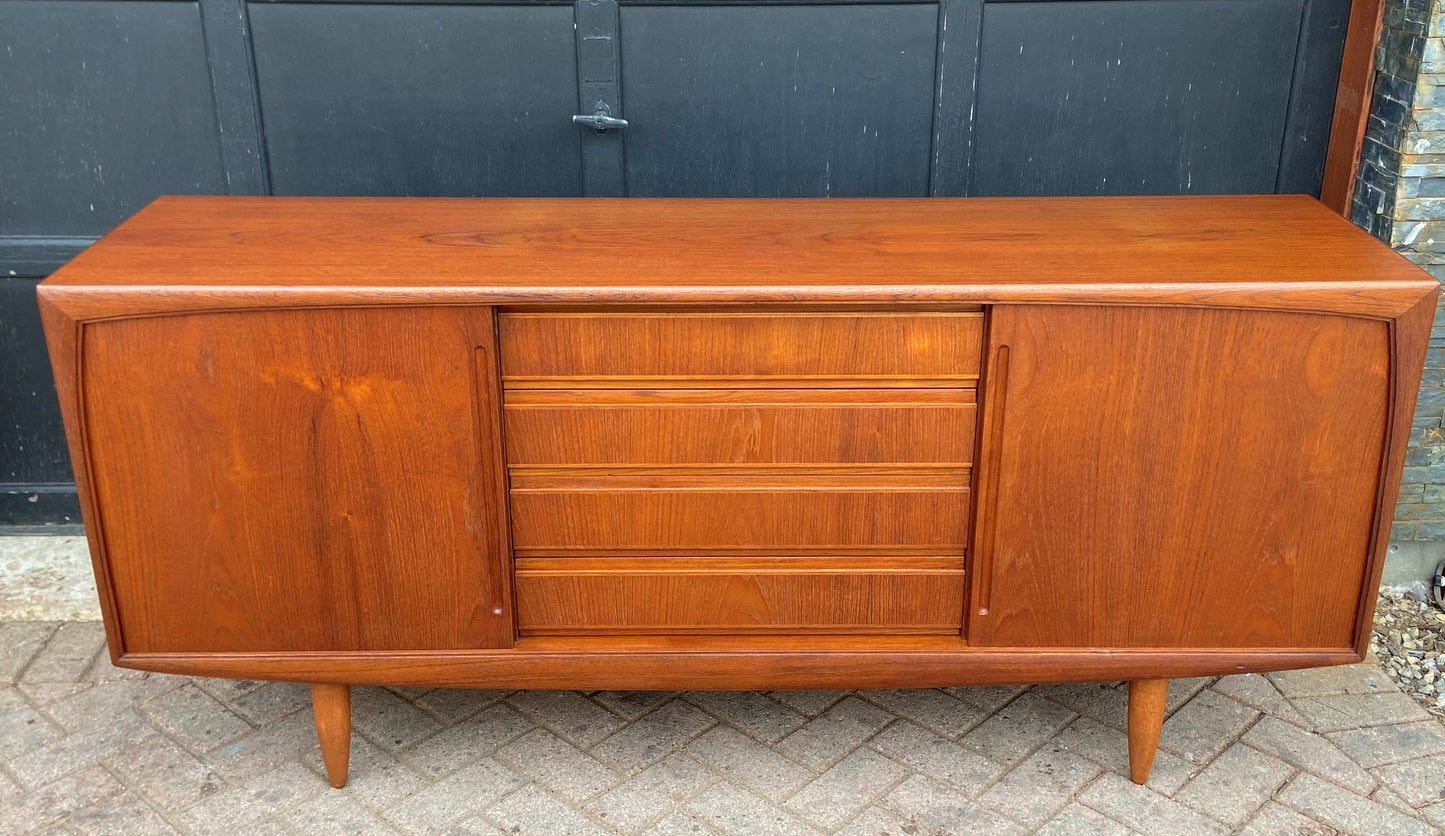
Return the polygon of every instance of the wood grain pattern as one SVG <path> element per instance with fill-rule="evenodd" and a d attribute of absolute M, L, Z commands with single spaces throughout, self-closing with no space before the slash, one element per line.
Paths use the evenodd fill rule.
<path fill-rule="evenodd" d="M 1375 53 L 1385 4 L 1379 0 L 1352 0 L 1342 57 L 1320 193 L 1320 201 L 1335 212 L 1348 217 L 1363 140 L 1367 125 L 1375 78 Z"/>
<path fill-rule="evenodd" d="M 1129 681 L 1128 689 L 1127 725 L 1130 777 L 1134 783 L 1142 785 L 1147 783 L 1157 751 L 1157 746 L 1165 717 L 1169 679 L 1142 679 Z"/>
<path fill-rule="evenodd" d="M 1438 284 L 1315 202 L 1299 197 L 951 201 L 493 201 L 162 199 L 41 286 L 41 304 L 115 660 L 139 669 L 301 681 L 504 687 L 663 688 L 893 687 L 1083 679 L 1153 679 L 1343 663 L 1360 659 Z M 991 627 L 970 606 L 970 645 L 957 636 L 818 635 L 529 637 L 488 650 L 488 633 L 450 616 L 511 588 L 479 567 L 507 549 L 500 534 L 503 483 L 471 474 L 501 460 L 498 427 L 462 430 L 455 393 L 495 407 L 500 400 L 488 313 L 436 305 L 510 304 L 558 314 L 603 304 L 670 312 L 720 304 L 840 312 L 877 304 L 908 314 L 967 304 L 998 304 L 992 348 L 1013 347 L 1007 399 L 984 389 L 978 458 L 980 532 L 996 532 L 993 601 L 1006 626 Z M 313 371 L 403 368 L 408 407 L 387 411 L 406 431 L 384 497 L 327 471 L 286 496 L 314 499 L 273 512 L 277 490 L 230 488 L 230 440 L 249 450 L 275 429 L 288 467 L 356 468 L 366 444 L 294 445 L 294 418 L 310 408 L 334 439 L 346 435 L 311 393 L 263 401 L 241 371 L 273 359 Z M 624 558 L 645 577 L 668 577 L 647 559 L 707 562 L 785 558 L 797 577 L 962 554 L 963 534 L 945 550 L 882 545 L 763 548 L 737 523 L 733 546 L 688 552 L 664 548 L 555 550 L 576 576 L 597 577 L 591 561 Z M 374 608 L 335 568 L 379 578 L 366 561 L 336 564 L 282 532 L 342 529 L 290 522 L 318 509 L 381 508 L 392 521 L 421 504 L 434 529 L 405 535 L 378 522 L 357 535 L 404 551 L 396 584 L 369 587 L 397 605 Z M 809 479 L 935 478 L 968 485 L 961 466 L 816 464 Z M 764 375 L 708 378 L 716 403 L 739 403 L 817 381 Z M 623 473 L 638 480 L 731 478 L 717 462 Z M 626 376 L 530 381 L 559 388 L 647 388 Z M 921 377 L 829 379 L 828 387 L 951 386 Z M 152 312 L 233 310 L 255 314 L 107 321 Z M 1055 559 L 1023 561 L 1009 551 L 1035 534 Z M 98 334 L 119 341 L 97 378 L 90 346 Z M 194 359 L 201 346 L 235 361 L 219 376 Z M 136 420 L 137 400 L 156 400 L 165 415 L 152 426 Z M 581 475 L 565 466 L 537 466 L 526 476 L 556 481 Z M 164 580 L 175 566 L 186 576 L 137 591 L 144 572 Z M 241 535 L 254 528 L 278 548 L 250 549 Z M 757 462 L 764 483 L 798 473 Z M 187 321 L 226 324 L 203 339 Z M 220 431 L 196 433 L 189 414 L 213 422 Z M 254 520 L 227 518 L 240 507 L 261 507 Z M 201 510 L 177 519 L 174 496 Z M 375 618 L 400 628 L 366 633 Z M 485 405 L 470 420 L 497 423 Z M 985 368 L 983 386 L 1005 385 Z"/>
<path fill-rule="evenodd" d="M 1384 322 L 1301 314 L 1173 309 L 1008 306 L 995 309 L 989 337 L 993 350 L 1009 347 L 1006 390 L 988 390 L 1005 408 L 985 416 L 984 438 L 996 438 L 996 496 L 980 497 L 979 571 L 991 571 L 991 602 L 985 608 L 975 594 L 968 636 L 982 645 L 1118 647 L 1336 647 L 1354 644 L 1356 609 L 1369 563 L 1389 406 L 1390 328 Z"/>
<path fill-rule="evenodd" d="M 1410 310 L 1389 324 L 1391 360 L 1389 422 L 1385 452 L 1381 459 L 1378 494 L 1374 514 L 1374 527 L 1366 576 L 1359 602 L 1354 647 L 1361 649 L 1368 648 L 1377 598 L 1374 592 L 1380 585 L 1411 429 L 1411 423 L 1422 381 L 1423 368 L 1437 307 L 1438 287 Z"/>
<path fill-rule="evenodd" d="M 85 524 L 84 528 L 104 624 L 107 651 L 113 664 L 117 664 L 127 649 L 121 632 L 114 585 L 111 577 L 107 547 L 101 532 L 100 516 L 91 474 L 90 446 L 86 431 L 84 400 L 81 384 L 81 337 L 83 326 L 71 318 L 51 300 L 38 294 L 37 302 L 43 325 L 77 491 Z"/>
<path fill-rule="evenodd" d="M 90 324 L 85 328 L 83 398 L 94 491 L 125 648 L 137 651 L 390 650 L 509 646 L 513 632 L 496 406 L 480 409 L 476 381 L 496 374 L 474 366 L 474 347 L 492 345 L 492 317 L 488 309 L 416 308 L 255 312 L 125 320 Z"/>
<path fill-rule="evenodd" d="M 683 558 L 521 559 L 517 565 L 518 624 L 522 635 L 676 633 L 920 633 L 957 634 L 961 625 L 964 579 L 962 558 L 895 558 L 839 560 L 835 558 Z"/>
<path fill-rule="evenodd" d="M 826 378 L 917 377 L 972 379 L 978 374 L 983 315 L 976 312 L 929 312 L 907 313 L 871 311 L 789 313 L 756 313 L 736 310 L 720 312 L 578 313 L 502 313 L 499 318 L 504 385 L 541 378 L 741 378 L 788 377 L 791 386 L 806 378 Z"/>
<path fill-rule="evenodd" d="M 518 555 L 537 556 L 603 550 L 743 550 L 804 549 L 825 552 L 858 547 L 910 548 L 926 554 L 961 554 L 967 529 L 968 480 L 952 476 L 630 476 L 530 476 L 512 475 L 513 544 Z"/>
<path fill-rule="evenodd" d="M 972 458 L 975 409 L 973 390 L 655 390 L 538 390 L 509 392 L 504 409 L 510 467 L 615 465 L 896 464 L 968 465 Z"/>
<path fill-rule="evenodd" d="M 351 709 L 350 686 L 345 684 L 313 683 L 310 688 L 314 719 L 328 782 L 334 788 L 344 787 L 348 779 L 351 727 Z"/>
<path fill-rule="evenodd" d="M 507 391 L 542 390 L 622 390 L 641 391 L 667 388 L 681 390 L 717 390 L 729 393 L 748 389 L 807 389 L 827 391 L 842 389 L 940 389 L 976 386 L 976 376 L 929 377 L 913 376 L 836 376 L 822 375 L 795 377 L 773 376 L 740 376 L 713 377 L 692 375 L 633 377 L 621 376 L 511 377 L 506 382 Z"/>
<path fill-rule="evenodd" d="M 118 662 L 123 667 L 191 675 L 224 677 L 471 688 L 662 689 L 717 690 L 900 688 L 1202 676 L 1291 669 L 1359 662 L 1364 656 L 1350 649 L 1169 649 L 983 648 L 967 645 L 956 636 L 711 636 L 689 635 L 640 637 L 534 637 L 519 639 L 515 649 L 495 651 L 250 654 L 125 654 Z"/>
<path fill-rule="evenodd" d="M 690 633 L 958 633 L 962 621 L 967 494 L 983 316 L 978 312 L 711 310 L 703 311 L 576 311 L 502 313 L 499 323 L 514 528 L 519 631 L 523 635 Z M 873 381 L 892 387 L 951 385 L 955 388 L 855 388 Z"/>
<path fill-rule="evenodd" d="M 49 278 L 39 291 L 74 320 L 152 312 L 312 305 L 841 303 L 898 305 L 1027 302 L 1119 304 L 1163 303 L 1334 312 L 1390 317 L 1403 313 L 1436 287 L 1433 279 L 1315 200 L 1304 196 L 1257 196 L 804 200 L 601 200 L 162 197 Z"/>

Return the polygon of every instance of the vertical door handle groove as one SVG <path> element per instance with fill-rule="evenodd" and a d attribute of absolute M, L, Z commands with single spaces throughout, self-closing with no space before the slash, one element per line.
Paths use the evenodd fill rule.
<path fill-rule="evenodd" d="M 983 459 L 984 475 L 986 482 L 983 512 L 975 524 L 983 526 L 975 563 L 975 570 L 978 587 L 977 605 L 979 617 L 990 615 L 999 486 L 999 476 L 1004 424 L 1006 413 L 1010 350 L 1006 344 L 997 348 L 992 366 L 989 370 L 989 427 Z"/>

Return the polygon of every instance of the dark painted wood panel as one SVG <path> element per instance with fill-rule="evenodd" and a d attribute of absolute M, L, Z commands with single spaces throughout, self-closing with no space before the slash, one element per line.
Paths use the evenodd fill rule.
<path fill-rule="evenodd" d="M 920 196 L 928 194 L 938 7 L 932 3 L 887 5 L 696 6 L 623 6 L 621 13 L 622 96 L 629 127 L 625 132 L 627 190 L 634 196 Z"/>
<path fill-rule="evenodd" d="M 1331 134 L 1336 92 L 1339 87 L 1345 36 L 1351 13 L 1351 0 L 1305 0 L 1280 165 L 1275 191 L 1282 193 L 1307 193 L 1317 196 L 1321 194 L 1323 175 Z"/>
<path fill-rule="evenodd" d="M 253 4 L 250 8 L 260 98 L 274 193 L 331 195 L 564 196 L 581 194 L 580 129 L 569 121 L 578 104 L 573 15 L 571 6 L 515 5 L 458 6 L 452 5 Z"/>
<path fill-rule="evenodd" d="M 251 43 L 248 6 L 246 0 L 200 0 L 205 44 L 214 95 L 222 158 L 229 194 L 269 194 L 269 176 L 265 159 Z"/>
<path fill-rule="evenodd" d="M 50 362 L 46 351 L 36 299 L 38 279 L 0 276 L 0 528 L 34 527 L 38 531 L 73 533 L 81 521 L 79 499 L 74 484 Z M 7 248 L 0 242 L 0 270 L 43 275 L 55 263 L 74 253 L 78 242 L 61 239 L 26 239 L 31 246 Z"/>
<path fill-rule="evenodd" d="M 71 482 L 71 470 L 64 438 L 60 431 L 60 414 L 35 298 L 36 280 L 0 278 L 0 485 L 27 485 Z M 19 515 L 18 507 L 11 512 Z"/>
<path fill-rule="evenodd" d="M 371 309 L 252 312 L 120 320 L 87 325 L 83 337 L 83 410 L 97 515 L 87 517 L 107 560 L 123 646 L 128 651 L 396 650 L 510 646 L 513 633 L 498 420 L 496 401 L 493 318 L 486 308 Z"/>
<path fill-rule="evenodd" d="M 1275 187 L 1301 17 L 1301 0 L 1086 0 L 1058 2 L 987 3 L 984 7 L 978 84 L 972 195 L 1025 195 L 1270 193 Z"/>
<path fill-rule="evenodd" d="M 621 114 L 621 73 L 618 34 L 619 9 L 616 0 L 578 0 L 576 7 L 578 67 L 578 113 L 585 115 L 604 111 L 615 116 Z M 585 195 L 590 196 L 620 197 L 626 194 L 623 159 L 623 134 L 617 130 L 598 131 L 588 128 L 581 131 Z"/>
<path fill-rule="evenodd" d="M 101 234 L 161 193 L 224 193 L 220 151 L 198 5 L 184 2 L 47 2 L 43 0 L 0 1 L 0 199 L 0 235 L 88 236 Z"/>
<path fill-rule="evenodd" d="M 990 646 L 1343 648 L 1354 644 L 1357 602 L 1367 579 L 1390 398 L 1391 326 L 1376 320 L 1291 313 L 1180 309 L 999 306 L 992 318 L 975 545 L 975 595 L 968 633 L 970 642 Z"/>
<path fill-rule="evenodd" d="M 20 236 L 0 236 L 0 276 L 11 278 L 25 278 L 42 279 L 62 266 L 95 241 L 95 237 L 41 236 L 24 235 Z"/>
<path fill-rule="evenodd" d="M 75 484 L 52 484 L 0 485 L 0 526 L 9 529 L 6 533 L 78 534 L 82 532 L 80 502 Z"/>
<path fill-rule="evenodd" d="M 984 0 L 942 0 L 940 7 L 938 57 L 936 72 L 936 109 L 933 130 L 931 197 L 967 196 L 971 179 L 976 105 L 976 77 L 979 54 L 979 40 Z"/>

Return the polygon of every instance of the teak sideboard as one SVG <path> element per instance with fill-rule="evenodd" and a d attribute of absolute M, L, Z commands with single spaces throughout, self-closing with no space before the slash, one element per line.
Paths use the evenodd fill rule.
<path fill-rule="evenodd" d="M 1351 663 L 1363 657 L 1437 292 L 1435 280 L 1307 196 L 1148 198 L 787 200 L 649 200 L 160 198 L 40 285 L 40 300 L 114 664 L 151 671 L 309 682 L 329 780 L 346 781 L 350 684 L 606 689 L 882 688 L 1128 679 L 1130 771 L 1142 783 L 1154 758 L 1168 678 Z"/>

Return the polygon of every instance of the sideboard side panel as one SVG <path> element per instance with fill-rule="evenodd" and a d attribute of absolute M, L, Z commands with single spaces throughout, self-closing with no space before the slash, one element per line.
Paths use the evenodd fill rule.
<path fill-rule="evenodd" d="M 974 583 L 968 635 L 971 644 L 996 646 L 1348 648 L 1354 644 L 1357 604 L 1366 578 L 1389 411 L 1390 333 L 1387 321 L 1322 315 L 1219 309 L 1000 305 L 991 314 L 989 363 L 1004 362 L 1008 371 L 990 376 L 982 399 L 985 418 L 975 567 L 989 576 Z"/>
<path fill-rule="evenodd" d="M 87 439 L 117 614 L 127 652 L 383 651 L 511 647 L 514 638 L 496 383 L 494 314 L 487 308 L 420 307 L 255 311 L 105 321 L 85 325 L 83 397 Z"/>

